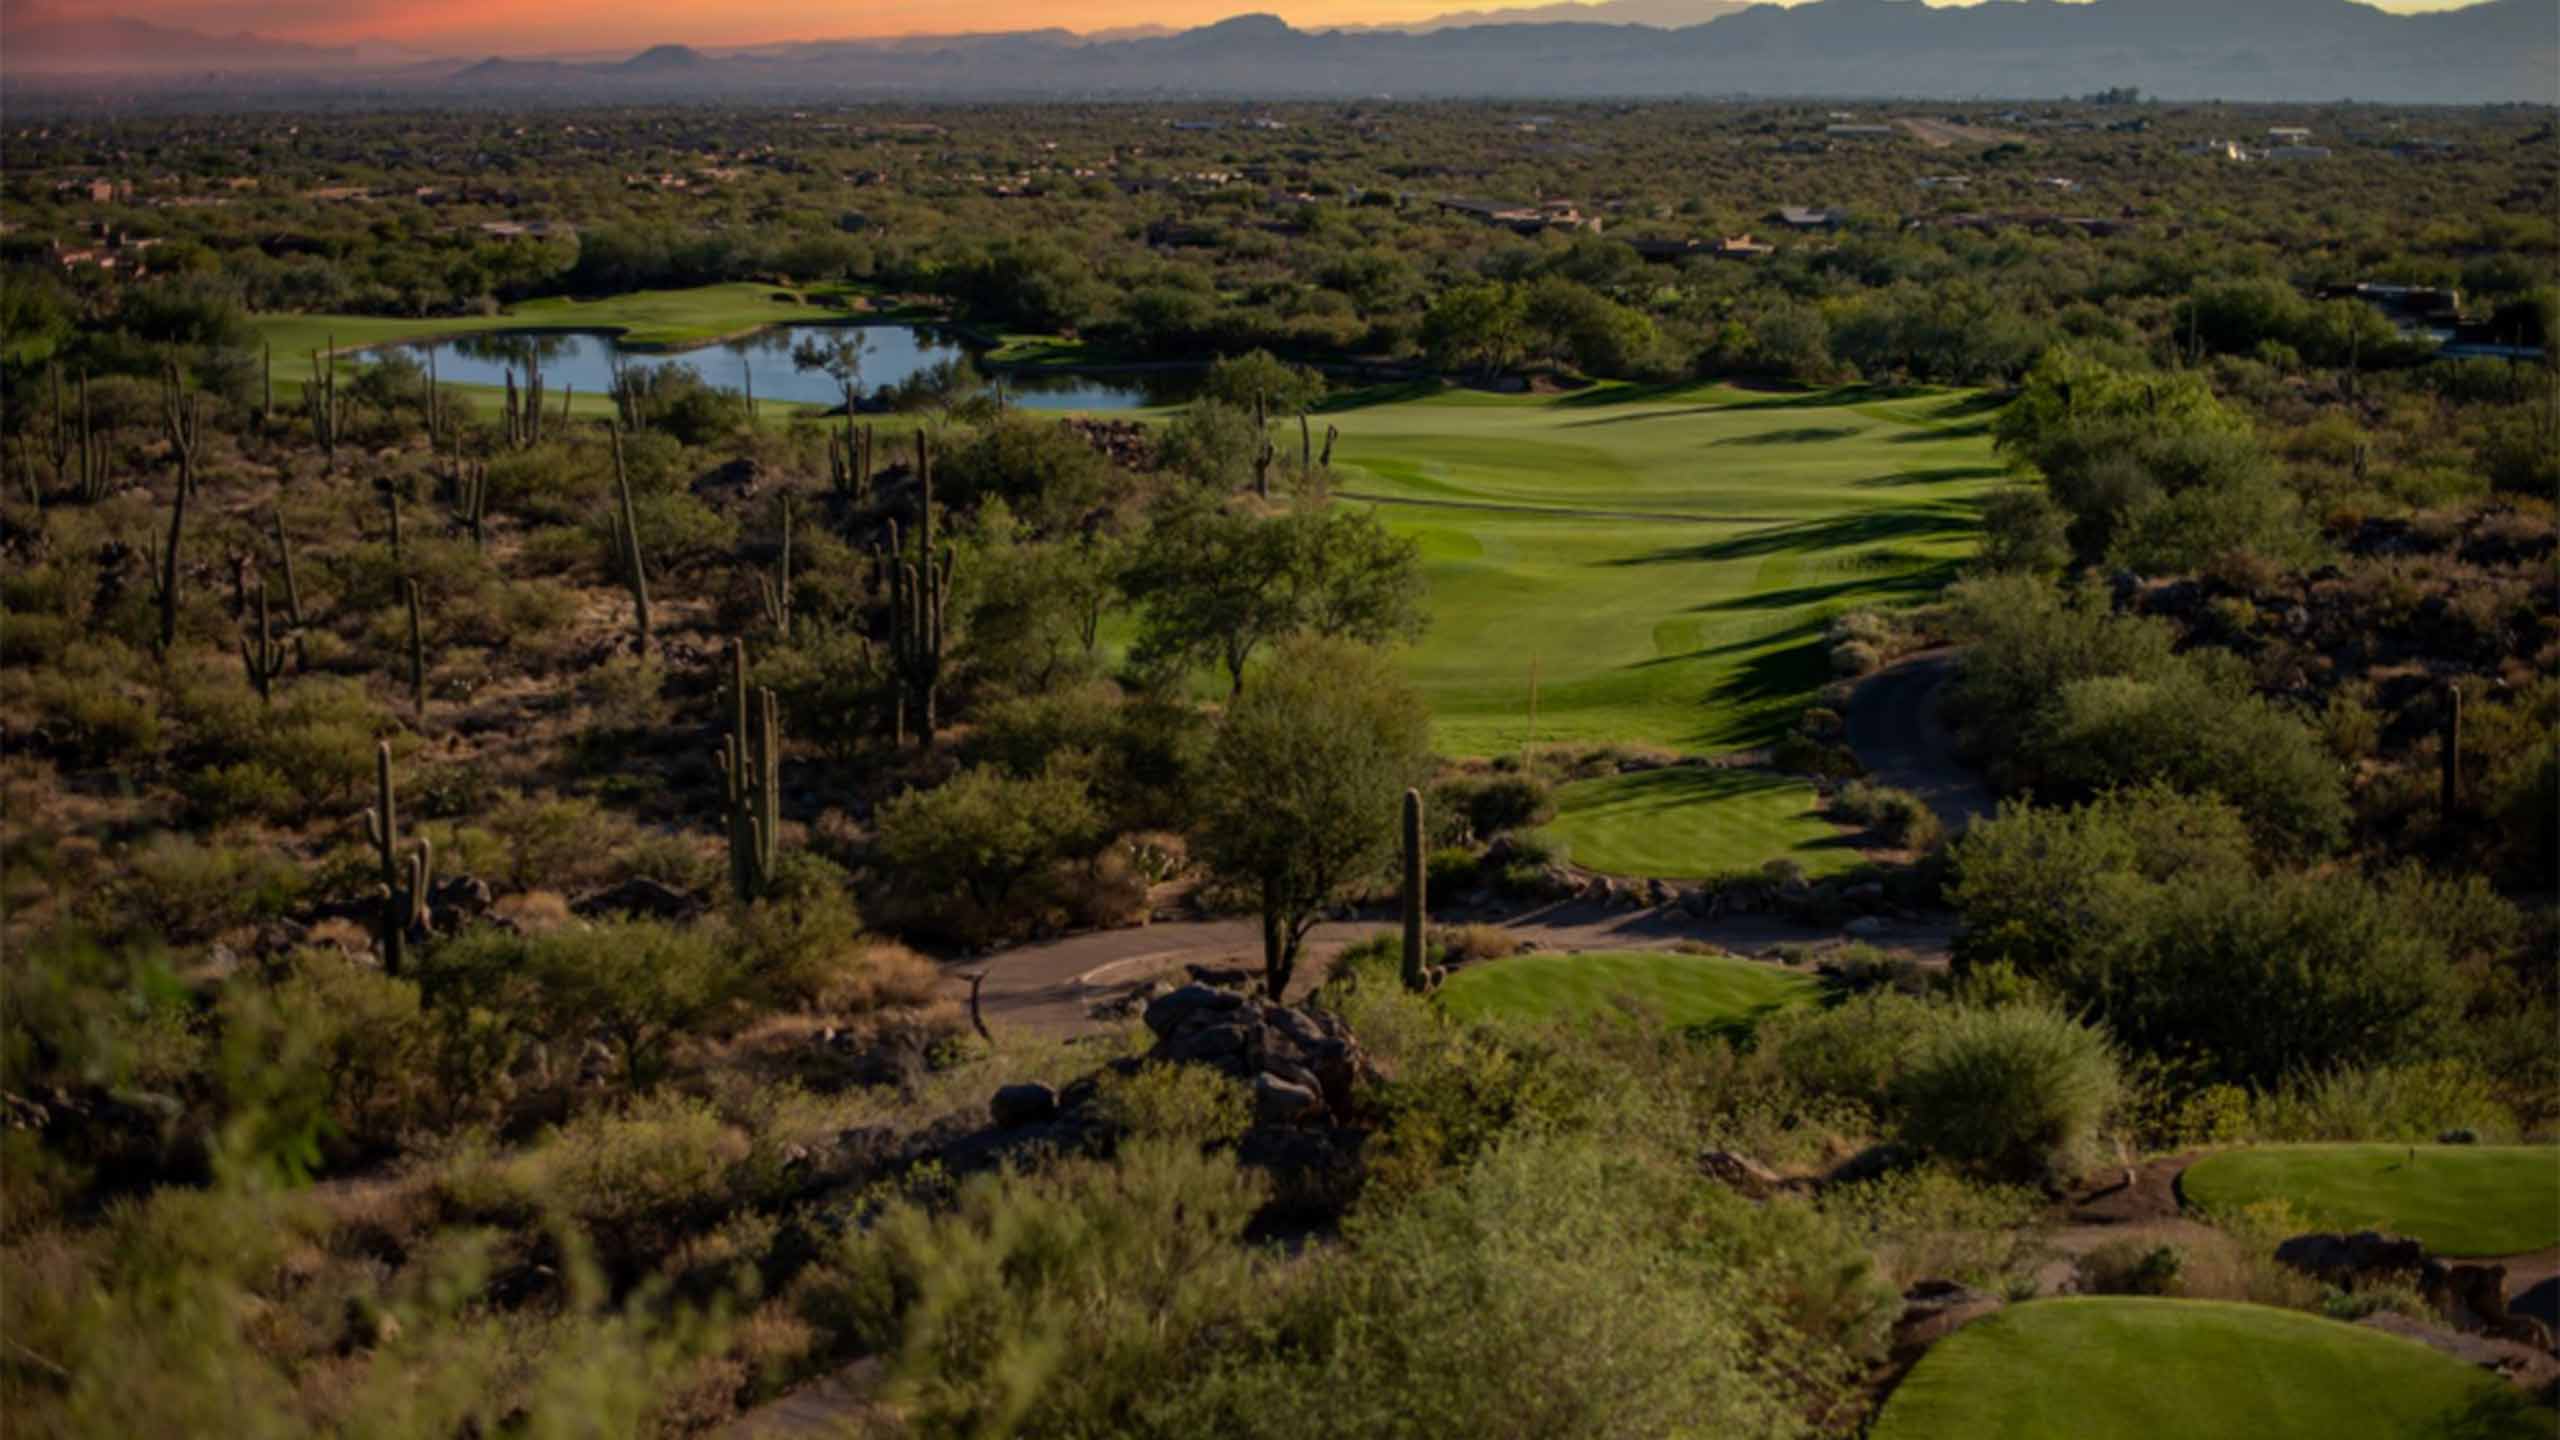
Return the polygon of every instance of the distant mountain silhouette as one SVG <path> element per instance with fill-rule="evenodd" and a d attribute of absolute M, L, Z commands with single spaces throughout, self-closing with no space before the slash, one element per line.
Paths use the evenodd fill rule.
<path fill-rule="evenodd" d="M 2062 97 L 2126 85 L 2166 99 L 2365 100 L 2405 103 L 2550 102 L 2560 66 L 2560 11 L 2551 0 L 2496 0 L 2457 10 L 2399 16 L 2353 0 L 1996 0 L 1938 9 L 1913 0 L 1814 0 L 1794 7 L 1709 0 L 1568 0 L 1507 16 L 1461 14 L 1419 29 L 1299 30 L 1268 14 L 1245 14 L 1193 30 L 1098 40 L 1059 30 L 771 45 L 719 56 L 669 44 L 608 64 L 516 59 L 348 69 L 331 80 L 366 95 L 505 95 L 510 103 L 607 99 L 1121 96 L 1167 98 L 1779 96 L 1944 99 Z M 14 83 L 96 39 L 96 26 L 116 27 L 114 51 L 133 72 L 206 70 L 289 54 L 277 87 L 320 83 L 304 73 L 333 55 L 244 38 L 229 43 L 134 21 L 106 21 L 0 33 L 0 74 Z M 1707 15 L 1695 24 L 1638 23 Z"/>
<path fill-rule="evenodd" d="M 0 71 L 107 74 L 238 69 L 264 70 L 295 69 L 351 62 L 356 52 L 294 44 L 248 34 L 224 37 L 132 18 L 107 17 L 37 22 L 0 31 Z"/>

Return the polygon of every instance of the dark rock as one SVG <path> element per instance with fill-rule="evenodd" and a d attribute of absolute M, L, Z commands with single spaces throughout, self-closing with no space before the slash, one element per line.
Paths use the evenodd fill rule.
<path fill-rule="evenodd" d="M 1297 1125 L 1320 1118 L 1326 1109 L 1324 1099 L 1316 1088 L 1296 1083 L 1267 1071 L 1255 1077 L 1254 1101 L 1257 1124 L 1267 1126 Z"/>
<path fill-rule="evenodd" d="M 2360 1284 L 2388 1276 L 2417 1281 L 2425 1288 L 2433 1266 L 2421 1242 L 2371 1231 L 2350 1234 L 2314 1233 L 2293 1237 L 2279 1244 L 2273 1256 L 2278 1262 L 2343 1289 L 2355 1290 Z"/>
<path fill-rule="evenodd" d="M 1185 967 L 1192 980 L 1201 985 L 1224 989 L 1241 989 L 1247 987 L 1257 978 L 1258 972 L 1245 966 L 1212 966 L 1193 963 Z"/>
<path fill-rule="evenodd" d="M 1049 1122 L 1059 1114 L 1059 1095 L 1046 1084 L 1019 1083 L 1003 1086 L 993 1093 L 989 1108 L 993 1122 L 998 1128 L 1011 1129 Z"/>
<path fill-rule="evenodd" d="M 571 903 L 571 911 L 584 919 L 616 914 L 640 918 L 683 920 L 695 918 L 704 908 L 700 901 L 688 894 L 653 880 L 634 877 L 608 889 L 595 893 Z"/>
<path fill-rule="evenodd" d="M 1206 1062 L 1244 1054 L 1255 1038 L 1258 1028 L 1238 1023 L 1220 1023 L 1184 1031 L 1162 1042 L 1157 1053 L 1160 1059 L 1177 1062 Z"/>
<path fill-rule="evenodd" d="M 431 887 L 430 898 L 433 909 L 462 917 L 475 917 L 487 911 L 493 902 L 492 890 L 485 882 L 474 876 L 465 874 L 455 876 Z"/>
<path fill-rule="evenodd" d="M 1166 1036 L 1201 1014 L 1220 1015 L 1243 1007 L 1246 998 L 1238 993 L 1195 983 L 1182 986 L 1149 1002 L 1143 1014 L 1144 1024 L 1158 1036 Z"/>
<path fill-rule="evenodd" d="M 2365 1317 L 2356 1323 L 2428 1346 L 2455 1359 L 2495 1373 L 2528 1390 L 2538 1392 L 2560 1380 L 2560 1361 L 2545 1351 L 2526 1344 L 2480 1335 L 2470 1335 L 2387 1311 Z"/>

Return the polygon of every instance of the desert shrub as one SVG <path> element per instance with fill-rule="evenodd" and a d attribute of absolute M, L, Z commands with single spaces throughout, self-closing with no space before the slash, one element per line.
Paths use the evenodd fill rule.
<path fill-rule="evenodd" d="M 2110 1241 L 2079 1257 L 2073 1268 L 2081 1293 L 2108 1295 L 2172 1296 L 2183 1294 L 2182 1279 L 2187 1254 L 2180 1246 L 2134 1239 Z"/>
<path fill-rule="evenodd" d="M 1488 840 L 1499 834 L 1532 828 L 1553 817 L 1551 787 L 1534 775 L 1512 773 L 1452 778 L 1435 786 L 1430 797 L 1432 810 L 1445 813 L 1453 822 L 1462 817 L 1466 834 L 1478 840 Z"/>
<path fill-rule="evenodd" d="M 1907 1068 L 1892 1090 L 1906 1136 L 1932 1153 L 1987 1175 L 2022 1181 L 2070 1179 L 2093 1160 L 2099 1135 L 2119 1096 L 2120 1082 L 2116 1059 L 2104 1035 L 2052 1009 L 2016 1006 L 1991 1010 L 1953 1009 L 1923 1033 Z"/>
<path fill-rule="evenodd" d="M 921 903 L 943 902 L 936 915 L 948 914 L 947 899 L 957 890 L 976 907 L 976 925 L 996 934 L 1018 922 L 1012 906 L 1032 899 L 1028 885 L 1065 861 L 1089 855 L 1101 840 L 1101 823 L 1083 776 L 1066 764 L 1054 764 L 1028 780 L 985 766 L 969 768 L 934 789 L 910 791 L 883 807 L 879 819 L 878 848 L 903 895 Z"/>
<path fill-rule="evenodd" d="M 570 888 L 600 878 L 608 869 L 627 823 L 606 813 L 594 798 L 546 794 L 505 796 L 483 816 L 483 825 L 504 843 L 510 862 L 504 879 L 509 889 Z"/>
<path fill-rule="evenodd" d="M 1474 852 L 1460 846 L 1445 846 L 1431 851 L 1425 859 L 1426 894 L 1436 904 L 1452 896 L 1464 894 L 1480 883 L 1482 872 L 1480 857 Z"/>
<path fill-rule="evenodd" d="M 263 849 L 206 844 L 181 835 L 163 834 L 138 847 L 127 859 L 131 878 L 121 893 L 121 905 L 133 924 L 150 933 L 180 942 L 204 939 L 236 924 L 283 914 L 305 889 L 306 873 L 283 856 Z"/>
<path fill-rule="evenodd" d="M 276 1006 L 287 1023 L 310 1040 L 310 1059 L 328 1096 L 337 1137 L 359 1144 L 388 1142 L 425 1115 L 426 1089 L 434 1079 L 431 1026 L 421 1007 L 417 984 L 351 961 L 335 949 L 312 948 L 297 953 L 292 974 L 277 988 Z"/>
<path fill-rule="evenodd" d="M 1232 1142 L 1252 1125 L 1251 1095 L 1241 1083 L 1208 1066 L 1152 1063 L 1127 1074 L 1105 1074 L 1096 1102 L 1104 1119 L 1136 1140 L 1159 1140 L 1205 1146 Z"/>
<path fill-rule="evenodd" d="M 1877 990 L 1828 1008 L 1789 1010 L 1764 1018 L 1755 1030 L 1755 1043 L 1776 1071 L 1805 1093 L 1851 1101 L 1878 1115 L 1884 1113 L 1923 1036 L 1937 1023 L 1932 1007 L 1913 997 L 1890 990 Z"/>
<path fill-rule="evenodd" d="M 1825 1190 L 1820 1207 L 1849 1227 L 1861 1243 L 1875 1248 L 1896 1292 L 1923 1279 L 1942 1278 L 1997 1292 L 2032 1286 L 2034 1266 L 2039 1259 L 2039 1217 L 2045 1207 L 2041 1195 L 2021 1187 L 1978 1184 L 1941 1167 L 1924 1166 Z"/>
<path fill-rule="evenodd" d="M 1800 733 L 1791 733 L 1780 740 L 1771 748 L 1769 764 L 1778 771 L 1827 779 L 1849 779 L 1863 774 L 1863 767 L 1847 744 L 1822 740 Z"/>
<path fill-rule="evenodd" d="M 767 891 L 737 917 L 744 984 L 769 1003 L 833 1009 L 853 991 L 868 988 L 859 976 L 864 957 L 859 918 L 847 887 L 849 877 L 836 865 L 807 850 L 793 849 L 778 855 Z"/>
<path fill-rule="evenodd" d="M 125 693 L 115 681 L 104 677 L 48 670 L 21 678 L 18 698 L 38 712 L 46 732 L 70 763 L 81 766 L 135 765 L 158 749 L 161 741 L 161 718 L 157 707 L 147 698 Z"/>
<path fill-rule="evenodd" d="M 1136 1140 L 1110 1165 L 1087 1161 L 973 1178 L 940 1210 L 893 1200 L 870 1227 L 852 1234 L 838 1263 L 848 1274 L 848 1319 L 866 1347 L 891 1356 L 887 1391 L 910 1431 L 920 1436 L 1183 1433 L 1172 1425 L 1148 1425 L 1205 1377 L 1220 1333 L 1265 1311 L 1267 1290 L 1249 1251 L 1236 1243 L 1262 1199 L 1262 1185 L 1226 1159 L 1179 1140 Z"/>
<path fill-rule="evenodd" d="M 2467 1130 L 2491 1140 L 2513 1139 L 2519 1128 L 2488 1077 L 2461 1059 L 2441 1058 L 2393 1065 L 2347 1065 L 2293 1079 L 2258 1097 L 2250 1112 L 2252 1130 L 2260 1139 L 2292 1141 L 2396 1140 L 2429 1142 L 2450 1131 Z"/>
<path fill-rule="evenodd" d="M 1511 836 L 1511 865 L 1534 867 L 1561 866 L 1569 863 L 1571 853 L 1569 843 L 1549 832 L 1531 829 Z"/>
<path fill-rule="evenodd" d="M 1849 822 L 1868 827 L 1887 843 L 1899 849 L 1924 850 L 1933 847 L 1943 834 L 1937 815 L 1925 802 L 1911 792 L 1873 784 L 1862 780 L 1843 785 L 1833 799 L 1832 808 Z"/>
<path fill-rule="evenodd" d="M 793 740 L 819 746 L 837 757 L 850 756 L 879 732 L 889 689 L 876 648 L 858 631 L 796 622 L 793 641 L 759 654 L 754 661 L 753 682 L 774 689 L 786 732 Z"/>
<path fill-rule="evenodd" d="M 1484 924 L 1435 928 L 1429 935 L 1429 946 L 1450 964 L 1471 963 L 1504 958 L 1518 953 L 1522 945 L 1518 936 L 1499 926 Z"/>
<path fill-rule="evenodd" d="M 616 1049 L 625 1083 L 645 1089 L 663 1072 L 672 1043 L 720 1013 L 739 985 L 738 964 L 721 952 L 716 933 L 704 926 L 678 927 L 654 921 L 630 920 L 554 932 L 528 940 L 524 960 L 552 1015 L 592 1031 Z"/>
<path fill-rule="evenodd" d="M 578 1227 L 610 1265 L 626 1270 L 668 1251 L 685 1234 L 704 1227 L 730 1207 L 733 1170 L 749 1157 L 749 1140 L 702 1100 L 669 1094 L 638 1099 L 623 1108 L 583 1115 L 514 1154 L 465 1158 L 437 1182 L 444 1204 L 463 1217 L 514 1225 L 565 1221 Z"/>
<path fill-rule="evenodd" d="M 184 787 L 190 814 L 202 824 L 217 827 L 234 821 L 282 818 L 294 812 L 294 791 L 284 776 L 268 764 L 253 760 L 205 767 L 187 777 Z"/>

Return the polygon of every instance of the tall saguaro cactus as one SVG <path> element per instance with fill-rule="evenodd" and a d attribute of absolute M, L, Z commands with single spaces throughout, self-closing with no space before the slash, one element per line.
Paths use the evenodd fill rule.
<path fill-rule="evenodd" d="M 1409 788 L 1403 797 L 1401 832 L 1402 860 L 1402 979 L 1407 989 L 1418 993 L 1427 987 L 1427 977 L 1424 948 L 1425 876 L 1423 841 L 1423 797 L 1418 789 Z"/>
<path fill-rule="evenodd" d="M 402 966 L 406 938 L 412 930 L 424 931 L 427 923 L 427 894 L 432 865 L 431 843 L 421 836 L 405 863 L 399 853 L 398 823 L 389 743 L 380 742 L 377 751 L 377 805 L 367 812 L 368 835 L 376 850 L 384 893 L 377 926 L 387 974 L 397 976 Z"/>
<path fill-rule="evenodd" d="M 897 744 L 904 745 L 911 724 L 928 750 L 932 747 L 937 726 L 937 691 L 947 652 L 947 613 L 956 556 L 950 550 L 935 555 L 931 459 L 927 437 L 917 432 L 917 464 L 919 481 L 918 546 L 914 560 L 904 557 L 897 525 L 892 520 L 881 562 L 889 584 L 891 658 L 900 683 L 893 728 Z"/>
<path fill-rule="evenodd" d="M 180 488 L 193 489 L 197 455 L 203 429 L 202 395 L 188 392 L 176 364 L 171 361 L 164 373 L 162 402 L 164 425 L 179 471 Z"/>
<path fill-rule="evenodd" d="M 183 532 L 190 487 L 185 480 L 182 461 L 181 478 L 174 495 L 171 515 L 157 580 L 157 599 L 159 614 L 158 647 L 164 655 L 173 647 L 176 637 L 181 578 L 180 558 Z"/>
<path fill-rule="evenodd" d="M 333 335 L 324 350 L 312 352 L 313 382 L 306 387 L 305 398 L 315 439 L 323 446 L 326 468 L 334 474 L 337 464 L 337 447 L 344 413 L 335 382 L 335 348 Z"/>
<path fill-rule="evenodd" d="M 619 429 L 608 427 L 615 474 L 618 507 L 612 520 L 614 556 L 633 601 L 638 654 L 645 657 L 650 649 L 651 621 L 645 562 L 637 530 L 636 518 Z"/>
<path fill-rule="evenodd" d="M 415 578 L 404 578 L 402 583 L 408 624 L 410 674 L 415 720 L 423 731 L 426 714 L 426 669 L 419 587 Z"/>
<path fill-rule="evenodd" d="M 486 547 L 484 527 L 488 496 L 488 467 L 485 463 L 473 464 L 457 458 L 450 462 L 448 490 L 455 520 L 466 529 L 476 550 Z"/>
<path fill-rule="evenodd" d="M 298 628 L 304 622 L 292 553 L 279 509 L 273 515 L 273 528 L 285 591 L 287 622 Z"/>
<path fill-rule="evenodd" d="M 2460 748 L 2462 733 L 2462 696 L 2458 686 L 2447 684 L 2445 691 L 2445 709 L 2442 722 L 2440 800 L 2441 819 L 2449 822 L 2458 814 L 2462 773 Z"/>
<path fill-rule="evenodd" d="M 732 640 L 731 725 L 718 758 L 724 779 L 729 853 L 733 891 L 742 905 L 762 897 L 771 883 L 777 849 L 780 813 L 779 790 L 779 730 L 776 699 L 769 687 L 749 687 L 745 642 Z"/>
<path fill-rule="evenodd" d="M 262 580 L 256 589 L 254 599 L 256 626 L 254 633 L 244 633 L 240 642 L 240 653 L 248 679 L 263 703 L 272 704 L 272 684 L 283 672 L 286 661 L 286 646 L 274 635 L 268 592 Z"/>
<path fill-rule="evenodd" d="M 828 453 L 832 487 L 836 493 L 857 504 L 867 503 L 870 497 L 874 460 L 874 431 L 871 425 L 856 425 L 849 398 L 842 433 L 828 436 Z"/>

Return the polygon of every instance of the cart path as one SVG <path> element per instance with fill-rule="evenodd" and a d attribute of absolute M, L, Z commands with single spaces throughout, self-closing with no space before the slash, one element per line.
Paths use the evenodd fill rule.
<path fill-rule="evenodd" d="M 1995 799 L 1983 781 L 1957 754 L 1954 737 L 1939 714 L 1945 687 L 1955 676 L 1959 652 L 1943 648 L 1914 654 L 1865 678 L 1852 694 L 1845 717 L 1850 745 L 1871 776 L 1882 785 L 1910 791 L 1929 804 L 1951 836 L 1962 832 L 1974 819 L 1995 814 Z"/>

